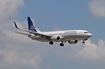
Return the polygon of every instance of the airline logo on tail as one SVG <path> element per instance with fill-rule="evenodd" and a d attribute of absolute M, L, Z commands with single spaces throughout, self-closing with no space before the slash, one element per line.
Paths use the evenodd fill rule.
<path fill-rule="evenodd" d="M 31 30 L 33 32 L 37 32 L 37 30 L 36 30 L 34 25 L 33 24 L 31 19 L 29 18 L 31 17 L 27 17 L 28 22 L 28 26 L 29 30 Z M 30 33 L 31 33 L 31 32 L 30 31 Z"/>
<path fill-rule="evenodd" d="M 36 32 L 37 32 L 33 24 L 30 28 L 31 31 Z"/>

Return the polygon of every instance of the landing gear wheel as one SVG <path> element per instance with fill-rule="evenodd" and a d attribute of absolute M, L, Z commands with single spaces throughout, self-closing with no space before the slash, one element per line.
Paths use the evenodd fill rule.
<path fill-rule="evenodd" d="M 61 44 L 59 45 L 63 47 L 65 45 L 63 43 L 59 43 Z"/>
<path fill-rule="evenodd" d="M 53 42 L 51 41 L 50 40 L 49 44 L 53 45 Z"/>
<path fill-rule="evenodd" d="M 85 41 L 83 41 L 83 44 L 85 44 Z"/>
<path fill-rule="evenodd" d="M 84 45 L 85 43 L 85 41 L 89 39 L 84 39 L 83 42 Z"/>

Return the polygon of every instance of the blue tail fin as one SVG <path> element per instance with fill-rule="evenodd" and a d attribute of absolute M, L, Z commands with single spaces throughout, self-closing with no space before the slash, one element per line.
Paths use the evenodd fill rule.
<path fill-rule="evenodd" d="M 30 17 L 27 17 L 28 23 L 28 30 L 30 30 L 34 32 L 38 32 L 37 31 L 35 28 L 35 26 L 34 26 Z"/>

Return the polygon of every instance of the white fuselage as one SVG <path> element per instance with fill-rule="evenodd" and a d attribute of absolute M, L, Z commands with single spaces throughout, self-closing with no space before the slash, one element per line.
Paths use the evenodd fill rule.
<path fill-rule="evenodd" d="M 83 42 L 84 44 L 86 40 L 92 36 L 92 34 L 85 30 L 70 30 L 58 31 L 46 32 L 42 32 L 36 29 L 30 17 L 27 17 L 28 25 L 28 30 L 26 30 L 22 29 L 17 26 L 16 22 L 14 22 L 14 24 L 16 28 L 17 29 L 23 31 L 25 32 L 17 32 L 16 33 L 22 34 L 27 36 L 33 40 L 35 40 L 45 42 L 49 42 L 49 44 L 53 45 L 53 42 L 61 42 L 60 45 L 60 46 L 64 46 L 64 42 L 66 42 L 66 41 L 70 44 L 76 44 L 79 40 L 83 40 Z M 29 32 L 27 33 L 23 33 L 26 32 Z"/>
<path fill-rule="evenodd" d="M 51 35 L 52 37 L 52 39 L 50 40 L 47 39 L 39 36 L 33 36 L 35 35 L 30 36 L 31 39 L 40 41 L 45 42 L 53 41 L 56 42 L 66 41 L 73 40 L 86 40 L 92 36 L 92 34 L 85 30 L 66 30 L 62 31 L 58 31 L 46 32 L 40 32 L 43 34 L 47 35 Z M 61 39 L 59 40 L 55 39 L 59 36 Z"/>

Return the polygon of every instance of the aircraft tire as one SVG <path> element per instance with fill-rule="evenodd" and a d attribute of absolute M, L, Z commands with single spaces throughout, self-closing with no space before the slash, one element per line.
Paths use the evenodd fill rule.
<path fill-rule="evenodd" d="M 85 44 L 84 40 L 83 43 L 84 44 Z"/>
<path fill-rule="evenodd" d="M 59 43 L 61 44 L 59 45 L 63 47 L 65 45 L 63 43 Z"/>
<path fill-rule="evenodd" d="M 53 42 L 51 41 L 48 43 L 51 45 L 53 45 Z"/>

